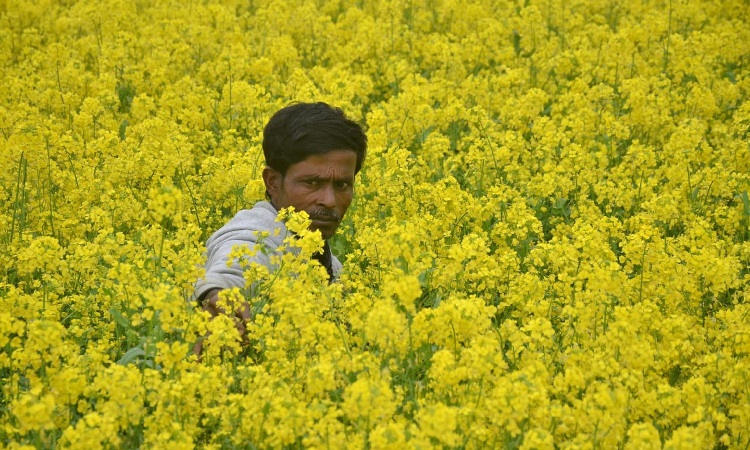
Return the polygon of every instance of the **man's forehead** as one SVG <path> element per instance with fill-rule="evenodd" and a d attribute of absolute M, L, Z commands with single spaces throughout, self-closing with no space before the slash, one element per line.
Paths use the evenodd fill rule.
<path fill-rule="evenodd" d="M 349 171 L 354 172 L 356 168 L 357 156 L 356 152 L 349 150 L 332 150 L 324 153 L 311 155 L 299 162 L 290 166 L 290 169 L 294 168 L 300 171 L 317 171 L 324 170 Z"/>

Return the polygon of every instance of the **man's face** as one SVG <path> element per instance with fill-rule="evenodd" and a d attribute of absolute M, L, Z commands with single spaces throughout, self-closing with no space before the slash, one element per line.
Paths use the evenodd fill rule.
<path fill-rule="evenodd" d="M 349 150 L 333 150 L 319 155 L 311 155 L 302 161 L 290 166 L 285 175 L 269 167 L 265 168 L 263 174 L 264 180 L 274 206 L 279 209 L 292 206 L 298 211 L 305 210 L 312 220 L 311 229 L 321 231 L 323 239 L 328 239 L 334 234 L 353 198 L 353 187 L 357 157 L 356 152 Z"/>

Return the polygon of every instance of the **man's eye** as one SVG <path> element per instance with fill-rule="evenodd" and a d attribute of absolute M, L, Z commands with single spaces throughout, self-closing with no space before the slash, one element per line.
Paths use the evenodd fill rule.
<path fill-rule="evenodd" d="M 311 179 L 307 180 L 304 182 L 309 186 L 314 187 L 318 186 L 320 184 L 319 180 Z"/>
<path fill-rule="evenodd" d="M 348 182 L 337 182 L 336 184 L 336 188 L 339 189 L 347 189 L 352 185 Z"/>

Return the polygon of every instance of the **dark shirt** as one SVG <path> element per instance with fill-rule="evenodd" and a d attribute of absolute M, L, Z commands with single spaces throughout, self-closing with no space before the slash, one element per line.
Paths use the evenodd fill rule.
<path fill-rule="evenodd" d="M 317 260 L 326 270 L 328 274 L 329 278 L 329 282 L 332 282 L 333 278 L 332 257 L 332 253 L 328 241 L 325 241 L 322 251 L 317 253 L 313 255 L 313 259 Z"/>

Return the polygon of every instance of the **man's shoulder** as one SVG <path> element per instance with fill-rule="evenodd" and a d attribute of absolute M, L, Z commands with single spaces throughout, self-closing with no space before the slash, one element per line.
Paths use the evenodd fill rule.
<path fill-rule="evenodd" d="M 257 203 L 250 209 L 239 210 L 234 217 L 212 235 L 207 243 L 208 246 L 217 241 L 229 238 L 254 241 L 258 232 L 272 232 L 279 228 L 282 232 L 284 228 L 284 223 L 275 221 L 278 214 L 275 208 L 267 201 L 262 201 Z"/>
<path fill-rule="evenodd" d="M 226 225 L 240 225 L 266 228 L 275 224 L 278 213 L 271 203 L 264 201 L 259 201 L 250 209 L 245 209 L 238 211 L 235 215 Z"/>

